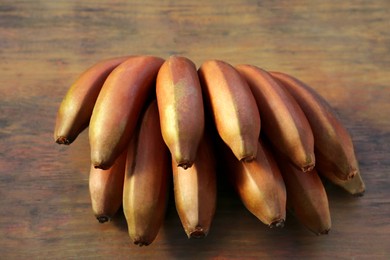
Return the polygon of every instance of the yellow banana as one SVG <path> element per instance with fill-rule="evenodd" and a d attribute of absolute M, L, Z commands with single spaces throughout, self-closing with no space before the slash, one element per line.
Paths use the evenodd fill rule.
<path fill-rule="evenodd" d="M 164 60 L 160 58 L 151 56 L 140 56 L 130 58 L 114 69 L 105 82 L 97 99 L 91 118 L 89 129 L 89 136 L 91 152 L 91 160 L 94 167 L 105 169 L 109 168 L 125 148 L 133 134 L 135 128 L 140 114 L 148 97 L 154 93 L 155 89 L 155 81 L 158 71 Z"/>
<path fill-rule="evenodd" d="M 223 141 L 230 147 L 237 159 L 245 161 L 251 161 L 256 157 L 257 147 L 260 131 L 260 117 L 256 102 L 247 83 L 233 66 L 225 62 L 217 60 L 210 60 L 203 63 L 198 71 L 207 106 L 211 111 L 216 128 Z"/>
<path fill-rule="evenodd" d="M 308 86 L 301 81 L 287 74 L 279 72 L 271 72 L 271 75 L 276 79 L 292 94 L 299 104 L 304 112 L 311 126 L 313 132 L 315 145 L 316 167 L 319 172 L 326 172 L 331 173 L 341 180 L 347 180 L 355 176 L 358 171 L 358 166 L 351 137 L 347 130 L 339 120 L 327 102 L 313 89 Z"/>
<path fill-rule="evenodd" d="M 262 129 L 274 147 L 282 153 L 296 166 L 303 171 L 310 171 L 315 166 L 314 145 L 314 139 L 312 131 L 308 121 L 305 115 L 293 97 L 281 86 L 275 81 L 269 73 L 260 68 L 250 65 L 238 65 L 236 68 L 248 83 L 255 98 L 263 122 Z"/>
<path fill-rule="evenodd" d="M 114 68 L 130 57 L 129 56 L 104 60 L 97 63 L 82 73 L 72 85 L 66 94 L 60 105 L 59 109 L 57 113 L 56 122 L 54 132 L 54 139 L 59 144 L 71 144 L 84 129 L 88 126 L 94 105 L 105 80 Z"/>
<path fill-rule="evenodd" d="M 206 135 L 201 141 L 196 158 L 192 167 L 186 170 L 184 168 L 176 166 L 175 162 L 172 163 L 173 171 L 174 195 L 176 208 L 180 218 L 181 222 L 186 233 L 189 238 L 202 238 L 207 236 L 215 213 L 217 189 L 216 185 L 216 167 L 212 142 L 208 135 Z"/>
<path fill-rule="evenodd" d="M 154 241 L 164 220 L 168 196 L 168 183 L 171 172 L 171 160 L 169 156 L 169 151 L 164 142 L 161 133 L 157 104 L 154 100 L 147 109 L 143 117 L 138 130 L 131 140 L 127 152 L 127 158 L 123 197 L 123 208 L 128 227 L 128 233 L 133 242 L 139 246 L 148 245 Z"/>
<path fill-rule="evenodd" d="M 157 76 L 156 87 L 156 95 L 158 104 L 162 134 L 165 142 L 170 150 L 176 165 L 185 169 L 191 167 L 195 159 L 198 147 L 204 131 L 204 116 L 202 92 L 195 64 L 190 60 L 184 57 L 178 56 L 170 56 L 161 67 Z"/>

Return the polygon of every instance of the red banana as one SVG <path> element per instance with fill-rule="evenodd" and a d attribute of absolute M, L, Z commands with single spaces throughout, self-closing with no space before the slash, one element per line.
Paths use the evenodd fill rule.
<path fill-rule="evenodd" d="M 173 171 L 174 192 L 176 208 L 180 218 L 181 222 L 186 233 L 189 238 L 203 238 L 208 234 L 214 215 L 216 207 L 217 184 L 216 183 L 216 167 L 212 141 L 207 134 L 201 141 L 196 158 L 192 167 L 186 170 L 181 167 L 177 167 L 175 162 L 172 163 Z"/>
<path fill-rule="evenodd" d="M 335 176 L 332 172 L 323 171 L 323 172 L 318 171 L 319 174 L 324 177 L 332 183 L 340 187 L 344 190 L 350 194 L 354 196 L 363 196 L 365 192 L 366 187 L 364 182 L 361 176 L 359 170 L 356 174 L 352 179 L 346 180 L 341 180 Z"/>
<path fill-rule="evenodd" d="M 312 131 L 308 121 L 305 115 L 293 97 L 281 86 L 275 81 L 269 73 L 260 68 L 250 65 L 239 65 L 235 67 L 247 81 L 256 100 L 262 121 L 262 128 L 265 134 L 276 149 L 282 153 L 296 166 L 303 171 L 310 171 L 315 166 L 314 147 L 314 139 Z"/>
<path fill-rule="evenodd" d="M 282 174 L 285 183 L 287 194 L 287 207 L 292 210 L 293 213 L 301 223 L 311 231 L 318 235 L 327 234 L 331 227 L 331 219 L 328 200 L 326 192 L 321 180 L 315 169 L 308 173 L 303 173 L 289 162 L 280 157 L 279 156 L 277 162 Z"/>
<path fill-rule="evenodd" d="M 195 159 L 198 147 L 204 131 L 204 116 L 202 92 L 195 64 L 190 60 L 184 57 L 176 56 L 170 56 L 161 67 L 157 76 L 156 87 L 156 95 L 158 104 L 162 134 L 165 142 L 169 149 L 176 164 L 185 169 L 191 167 Z"/>
<path fill-rule="evenodd" d="M 157 73 L 164 60 L 158 57 L 146 56 L 131 57 L 114 69 L 105 82 L 97 99 L 91 118 L 89 129 L 89 134 L 91 153 L 91 160 L 93 165 L 98 168 L 106 169 L 110 167 L 125 148 L 133 134 L 135 128 L 140 114 L 148 97 L 153 94 Z"/>
<path fill-rule="evenodd" d="M 328 103 L 313 89 L 308 86 L 301 81 L 287 74 L 279 72 L 271 72 L 271 75 L 276 79 L 292 94 L 299 104 L 304 112 L 311 126 L 314 136 L 314 140 L 316 161 L 316 165 L 318 172 L 328 172 L 333 174 L 341 180 L 347 180 L 355 176 L 358 171 L 358 166 L 351 137 L 347 130 L 339 120 Z"/>
<path fill-rule="evenodd" d="M 123 189 L 126 160 L 126 150 L 115 162 L 112 167 L 106 170 L 98 169 L 91 165 L 89 179 L 89 188 L 92 205 L 93 212 L 99 222 L 102 223 L 110 220 L 112 217 L 118 210 L 122 204 Z"/>
<path fill-rule="evenodd" d="M 54 138 L 57 144 L 71 144 L 84 129 L 88 126 L 93 109 L 94 106 L 99 93 L 106 79 L 113 69 L 131 56 L 127 56 L 104 60 L 97 63 L 82 73 L 72 85 L 66 94 L 60 105 L 57 115 L 54 133 Z"/>
<path fill-rule="evenodd" d="M 233 66 L 225 62 L 217 60 L 210 60 L 203 63 L 198 72 L 201 82 L 207 105 L 211 112 L 218 132 L 223 141 L 230 147 L 237 159 L 245 161 L 253 160 L 256 156 L 258 139 L 260 134 L 260 117 L 256 102 L 247 83 Z"/>
<path fill-rule="evenodd" d="M 138 130 L 129 143 L 128 149 L 123 197 L 123 208 L 128 227 L 128 233 L 133 242 L 139 246 L 148 245 L 154 241 L 164 220 L 168 197 L 168 183 L 171 172 L 171 160 L 169 156 L 169 151 L 166 146 L 161 135 L 157 104 L 155 100 L 148 107 L 143 117 Z"/>
<path fill-rule="evenodd" d="M 230 176 L 231 183 L 241 199 L 246 208 L 262 222 L 271 227 L 283 227 L 286 215 L 286 191 L 282 176 L 276 163 L 270 152 L 262 143 L 258 141 L 257 151 L 257 155 L 256 159 L 249 162 L 242 161 L 238 161 L 226 146 L 220 149 L 224 152 L 224 161 L 227 165 L 227 170 Z"/>

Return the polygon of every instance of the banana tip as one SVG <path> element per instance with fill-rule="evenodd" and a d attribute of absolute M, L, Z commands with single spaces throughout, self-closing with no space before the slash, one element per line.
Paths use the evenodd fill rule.
<path fill-rule="evenodd" d="M 94 164 L 94 168 L 96 169 L 107 170 L 111 167 L 110 166 L 102 164 Z"/>
<path fill-rule="evenodd" d="M 275 221 L 274 221 L 270 224 L 269 225 L 270 228 L 283 228 L 285 223 L 285 220 L 283 219 L 279 219 Z"/>
<path fill-rule="evenodd" d="M 71 144 L 71 140 L 70 140 L 67 138 L 63 136 L 59 136 L 61 137 L 57 137 L 55 141 L 58 145 L 59 144 L 67 145 Z"/>
<path fill-rule="evenodd" d="M 326 229 L 318 233 L 318 235 L 328 235 L 329 234 L 330 228 L 329 228 L 327 229 Z"/>
<path fill-rule="evenodd" d="M 98 215 L 100 216 L 96 216 L 96 220 L 97 219 L 99 223 L 104 223 L 110 221 L 110 217 L 105 215 Z"/>
<path fill-rule="evenodd" d="M 240 159 L 240 161 L 245 162 L 250 162 L 256 159 L 256 157 L 251 155 L 252 156 L 247 156 Z"/>
<path fill-rule="evenodd" d="M 352 194 L 353 197 L 363 197 L 365 193 L 365 190 L 361 191 L 359 191 Z"/>
<path fill-rule="evenodd" d="M 192 165 L 192 163 L 188 161 L 184 162 L 182 162 L 177 165 L 179 167 L 181 167 L 185 170 L 191 167 Z"/>
<path fill-rule="evenodd" d="M 206 237 L 207 235 L 207 231 L 200 227 L 195 228 L 197 229 L 187 232 L 187 234 L 188 238 L 201 239 Z"/>
<path fill-rule="evenodd" d="M 301 170 L 303 172 L 310 172 L 315 168 L 315 164 L 313 163 L 311 164 L 309 164 L 302 167 Z"/>
<path fill-rule="evenodd" d="M 140 246 L 138 247 L 147 246 L 151 243 L 141 240 L 136 240 L 135 239 L 134 244 Z"/>

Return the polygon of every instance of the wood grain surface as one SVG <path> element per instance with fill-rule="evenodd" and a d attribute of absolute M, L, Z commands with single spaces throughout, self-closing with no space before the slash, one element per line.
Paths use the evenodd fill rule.
<path fill-rule="evenodd" d="M 232 1 L 143 1 L 1 0 L 0 5 L 0 259 L 390 259 L 390 191 L 389 187 L 390 153 L 390 0 L 306 1 Z M 218 58 L 234 64 L 249 63 L 268 69 L 287 72 L 300 78 L 312 86 L 328 100 L 352 135 L 367 191 L 364 197 L 354 198 L 332 185 L 327 185 L 333 224 L 330 234 L 326 236 L 315 236 L 304 228 L 292 215 L 288 214 L 285 229 L 269 229 L 248 212 L 232 191 L 222 185 L 219 191 L 217 211 L 209 236 L 202 240 L 188 240 L 183 230 L 171 197 L 165 223 L 153 245 L 140 248 L 130 243 L 123 214 L 118 214 L 111 223 L 99 224 L 92 214 L 88 190 L 89 148 L 86 131 L 69 147 L 56 145 L 52 137 L 57 109 L 68 88 L 81 72 L 101 59 L 130 54 L 150 54 L 166 58 L 172 54 L 185 55 L 199 65 L 207 59 Z"/>

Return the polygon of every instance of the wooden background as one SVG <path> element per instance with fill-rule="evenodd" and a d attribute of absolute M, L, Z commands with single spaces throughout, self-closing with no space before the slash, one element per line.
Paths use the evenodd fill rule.
<path fill-rule="evenodd" d="M 152 1 L 7 0 L 0 0 L 0 259 L 135 259 L 139 258 L 180 259 L 390 259 L 390 191 L 389 187 L 390 151 L 390 0 L 381 0 L 243 1 Z M 333 224 L 330 235 L 317 237 L 305 229 L 290 214 L 283 230 L 269 229 L 249 213 L 230 190 L 221 189 L 218 198 L 218 208 L 209 236 L 202 240 L 187 240 L 171 199 L 164 225 L 154 243 L 148 247 L 139 248 L 130 244 L 123 215 L 119 214 L 108 224 L 98 224 L 91 212 L 88 189 L 89 149 L 86 131 L 69 147 L 55 145 L 52 135 L 56 112 L 60 102 L 73 80 L 85 69 L 101 59 L 128 54 L 149 54 L 164 57 L 174 54 L 186 55 L 199 66 L 205 59 L 218 58 L 234 64 L 249 63 L 268 69 L 288 72 L 309 83 L 329 101 L 352 134 L 363 177 L 366 181 L 367 191 L 365 197 L 355 198 L 332 186 L 327 186 Z"/>

